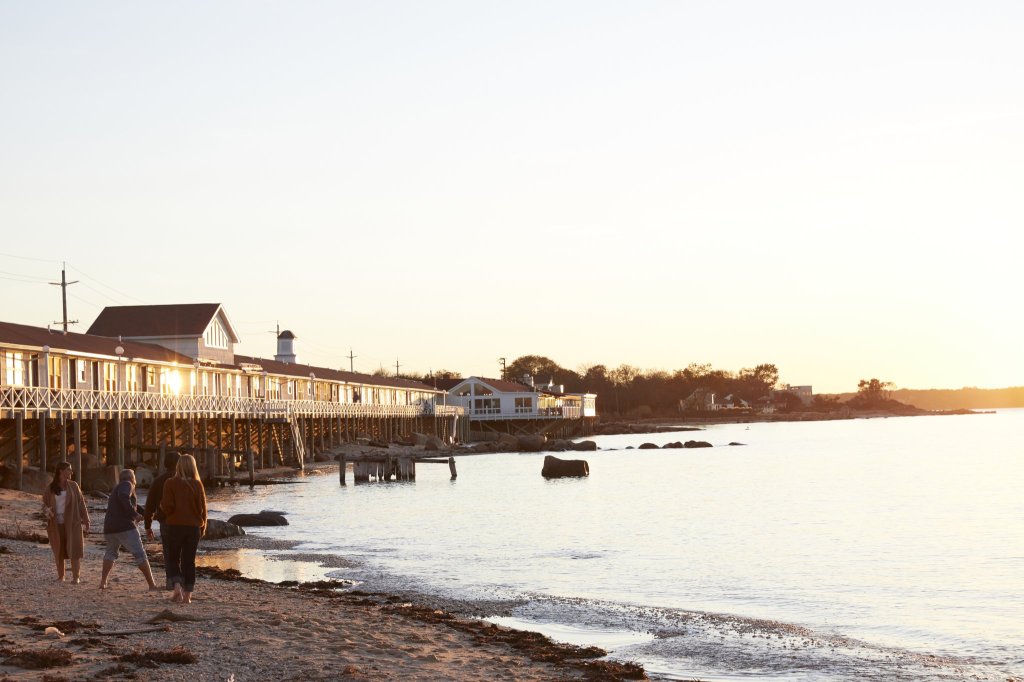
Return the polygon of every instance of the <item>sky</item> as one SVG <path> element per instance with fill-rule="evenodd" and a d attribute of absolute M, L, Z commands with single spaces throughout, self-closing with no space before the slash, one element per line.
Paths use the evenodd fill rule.
<path fill-rule="evenodd" d="M 43 326 L 61 319 L 60 268 L 67 263 L 69 315 L 83 333 L 105 305 L 221 302 L 241 338 L 240 353 L 270 357 L 277 325 L 296 334 L 298 361 L 324 366 L 358 370 L 458 371 L 466 375 L 498 376 L 500 359 L 537 353 L 573 370 L 595 364 L 671 370 L 702 362 L 730 371 L 774 362 L 784 383 L 813 385 L 815 392 L 853 391 L 861 378 L 880 378 L 904 389 L 1024 386 L 1024 324 L 1020 306 L 1024 209 L 1024 4 L 1017 2 L 390 2 L 0 2 L 0 320 Z"/>

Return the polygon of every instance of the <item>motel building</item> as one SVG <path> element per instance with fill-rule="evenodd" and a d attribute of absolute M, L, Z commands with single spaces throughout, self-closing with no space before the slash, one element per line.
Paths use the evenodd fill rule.
<path fill-rule="evenodd" d="M 56 461 L 70 460 L 81 482 L 84 466 L 119 465 L 147 462 L 157 466 L 162 450 L 174 449 L 195 454 L 201 467 L 212 462 L 208 475 L 224 475 L 227 463 L 253 456 L 257 468 L 286 464 L 301 467 L 317 453 L 358 435 L 388 439 L 420 432 L 448 439 L 460 435 L 462 408 L 448 405 L 446 392 L 417 381 L 375 376 L 299 363 L 295 351 L 296 336 L 289 331 L 280 332 L 273 359 L 235 355 L 238 336 L 221 304 L 210 304 L 105 307 L 85 335 L 0 321 L 0 484 L 21 488 L 21 475 L 28 465 L 48 471 Z"/>

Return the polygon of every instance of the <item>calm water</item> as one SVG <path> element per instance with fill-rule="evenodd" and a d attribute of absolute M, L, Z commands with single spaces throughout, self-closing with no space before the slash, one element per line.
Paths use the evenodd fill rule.
<path fill-rule="evenodd" d="M 339 486 L 336 476 L 309 477 L 302 485 L 218 492 L 210 502 L 215 517 L 263 509 L 288 510 L 291 526 L 252 532 L 304 541 L 300 551 L 336 554 L 359 561 L 359 568 L 330 571 L 332 575 L 365 581 L 364 589 L 394 591 L 409 589 L 468 599 L 525 599 L 502 623 L 537 630 L 568 642 L 600 644 L 618 658 L 641 661 L 653 677 L 718 680 L 752 677 L 793 680 L 878 679 L 1024 679 L 1024 409 L 982 415 L 713 426 L 704 432 L 597 437 L 601 451 L 565 455 L 589 460 L 591 477 L 547 482 L 540 475 L 543 454 L 508 454 L 459 458 L 457 481 L 449 481 L 447 465 L 420 465 L 417 482 Z M 692 438 L 711 441 L 713 450 L 625 450 L 646 441 L 659 443 Z M 265 562 L 248 557 L 269 579 Z"/>

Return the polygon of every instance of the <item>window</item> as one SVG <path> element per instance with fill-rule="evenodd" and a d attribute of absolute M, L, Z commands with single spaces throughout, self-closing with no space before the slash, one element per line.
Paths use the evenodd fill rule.
<path fill-rule="evenodd" d="M 110 392 L 117 391 L 118 381 L 118 364 L 110 362 L 105 362 L 103 365 L 103 390 Z"/>
<path fill-rule="evenodd" d="M 204 342 L 205 346 L 213 348 L 227 349 L 229 345 L 229 339 L 220 321 L 215 319 L 207 329 L 204 335 Z"/>
<path fill-rule="evenodd" d="M 24 355 L 19 352 L 8 352 L 5 357 L 5 384 L 12 386 L 21 386 L 25 385 L 26 371 Z"/>
<path fill-rule="evenodd" d="M 132 392 L 137 392 L 139 387 L 138 385 L 139 369 L 137 365 L 133 364 L 128 364 L 125 368 L 126 375 L 125 376 L 125 390 Z"/>
<path fill-rule="evenodd" d="M 49 387 L 55 389 L 59 389 L 63 387 L 62 360 L 60 357 L 48 356 L 47 365 L 48 363 L 48 379 Z"/>
<path fill-rule="evenodd" d="M 78 383 L 84 385 L 88 385 L 89 361 L 81 360 L 77 361 L 78 373 Z"/>
<path fill-rule="evenodd" d="M 160 368 L 159 390 L 162 395 L 174 395 L 178 394 L 181 388 L 181 375 L 177 370 L 173 370 L 169 368 Z"/>
<path fill-rule="evenodd" d="M 474 413 L 479 414 L 500 414 L 500 398 L 476 398 L 474 401 Z"/>
<path fill-rule="evenodd" d="M 518 414 L 529 413 L 533 412 L 533 397 L 517 397 L 515 400 L 515 412 Z"/>
<path fill-rule="evenodd" d="M 144 390 L 152 390 L 157 387 L 157 370 L 153 367 L 147 367 L 145 373 L 145 383 Z"/>

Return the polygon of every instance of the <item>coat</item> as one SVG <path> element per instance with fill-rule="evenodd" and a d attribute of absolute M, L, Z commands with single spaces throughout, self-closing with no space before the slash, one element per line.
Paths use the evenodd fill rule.
<path fill-rule="evenodd" d="M 75 481 L 69 480 L 67 484 L 67 493 L 68 497 L 64 514 L 68 539 L 67 554 L 68 558 L 81 558 L 84 554 L 84 539 L 83 528 L 85 524 L 89 523 L 89 514 L 82 491 Z M 51 548 L 56 552 L 61 542 L 56 516 L 55 497 L 48 484 L 43 495 L 43 501 L 44 513 L 48 520 L 47 527 L 47 533 Z"/>

